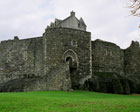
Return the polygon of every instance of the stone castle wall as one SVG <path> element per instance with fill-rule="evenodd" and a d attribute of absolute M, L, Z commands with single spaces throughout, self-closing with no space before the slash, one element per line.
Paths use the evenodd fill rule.
<path fill-rule="evenodd" d="M 136 42 L 132 41 L 131 46 L 126 49 L 119 49 L 121 48 L 113 43 L 107 42 L 100 40 L 96 40 L 92 42 L 92 51 L 93 73 L 93 77 L 90 79 L 88 81 L 85 87 L 86 88 L 87 86 L 89 90 L 92 91 L 104 92 L 108 93 L 127 94 L 136 93 L 140 93 L 140 46 L 138 42 Z"/>
<path fill-rule="evenodd" d="M 140 76 L 140 47 L 139 42 L 135 42 L 133 40 L 131 44 L 129 48 L 128 46 L 128 48 L 124 50 L 124 56 L 125 54 L 124 61 L 125 66 L 124 70 L 126 75 L 131 75 Z"/>
<path fill-rule="evenodd" d="M 69 61 L 70 58 L 72 62 L 70 66 L 71 78 L 72 82 L 76 87 L 79 83 L 83 83 L 86 78 L 90 76 L 91 76 L 91 70 L 90 68 L 91 64 L 91 60 L 90 56 L 91 52 L 90 48 L 91 38 L 90 33 L 88 32 L 77 30 L 66 28 L 55 28 L 51 29 L 47 29 L 43 37 L 44 45 L 44 62 L 45 62 L 44 66 L 45 74 L 47 74 L 47 71 L 55 66 L 60 65 L 58 64 L 62 61 L 67 62 L 65 61 Z"/>
<path fill-rule="evenodd" d="M 99 74 L 97 73 L 102 73 L 102 75 L 109 74 L 118 74 L 121 76 L 129 76 L 133 75 L 140 76 L 140 46 L 138 42 L 134 42 L 126 49 L 122 49 L 118 46 L 113 43 L 103 41 L 99 40 L 91 41 L 91 33 L 89 32 L 67 28 L 50 28 L 45 31 L 42 37 L 39 37 L 19 40 L 16 36 L 14 40 L 2 41 L 0 44 L 0 91 L 21 91 L 44 90 L 68 90 L 72 87 L 74 89 L 80 89 L 83 84 L 89 79 L 93 76 Z"/>
<path fill-rule="evenodd" d="M 15 87 L 15 82 L 16 83 L 22 87 L 18 90 L 24 91 L 33 90 L 66 90 L 71 88 L 71 85 L 76 88 L 78 88 L 80 84 L 84 84 L 84 81 L 88 79 L 92 75 L 91 71 L 91 64 L 92 66 L 91 59 L 91 37 L 89 32 L 88 32 L 77 30 L 66 28 L 55 28 L 51 29 L 51 28 L 46 30 L 42 37 L 32 38 L 19 40 L 16 36 L 14 40 L 2 41 L 0 45 L 0 82 L 2 87 L 0 87 L 0 91 L 6 91 L 2 88 L 8 88 L 7 85 L 12 85 Z M 66 62 L 70 67 L 71 68 L 67 67 Z M 11 89 L 6 89 L 6 90 L 10 90 Z M 66 67 L 61 67 L 64 66 Z M 23 83 L 25 82 L 26 84 Z M 9 87 L 12 88 L 11 86 Z M 13 91 L 15 90 L 14 88 Z"/>
<path fill-rule="evenodd" d="M 42 71 L 43 55 L 43 44 L 42 37 L 38 37 L 38 38 L 25 39 L 21 40 L 15 39 L 14 40 L 2 41 L 0 44 L 0 83 L 15 79 L 19 78 L 28 77 L 32 77 L 42 75 Z"/>
<path fill-rule="evenodd" d="M 98 72 L 107 73 L 116 73 L 120 75 L 140 75 L 140 46 L 138 42 L 136 42 L 132 41 L 132 44 L 126 49 L 121 49 L 120 47 L 113 43 L 107 42 L 100 40 L 96 39 L 98 40 L 92 41 L 92 54 L 93 70 L 93 74 Z"/>
<path fill-rule="evenodd" d="M 20 40 L 17 38 L 13 39 L 15 40 L 2 41 L 0 44 L 0 91 L 28 91 L 47 90 L 67 90 L 71 89 L 71 82 L 69 70 L 69 65 L 66 63 L 60 62 L 59 65 L 53 67 L 47 71 L 47 74 L 44 74 L 44 48 L 43 37 L 36 37 L 38 38 L 33 38 Z M 49 66 L 51 65 L 46 65 Z"/>
<path fill-rule="evenodd" d="M 124 53 L 122 49 L 119 49 L 121 48 L 113 43 L 111 43 L 99 40 L 96 40 L 92 42 L 92 53 L 93 59 L 92 57 L 93 61 L 92 59 L 93 63 L 93 72 L 109 72 L 121 74 L 123 75 L 124 73 Z"/>

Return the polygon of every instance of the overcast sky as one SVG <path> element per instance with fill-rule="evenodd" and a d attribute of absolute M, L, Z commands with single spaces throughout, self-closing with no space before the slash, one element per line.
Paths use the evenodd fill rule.
<path fill-rule="evenodd" d="M 75 11 L 78 18 L 82 17 L 87 25 L 87 31 L 91 32 L 92 34 L 92 40 L 99 39 L 116 43 L 118 45 L 122 48 L 124 48 L 128 47 L 132 40 L 135 40 L 140 41 L 140 30 L 138 27 L 140 23 L 140 18 L 131 16 L 128 15 L 130 15 L 129 11 L 130 11 L 127 7 L 129 4 L 128 0 L 0 0 L 0 40 L 14 39 L 12 38 L 15 36 L 19 36 L 20 39 L 33 37 L 40 36 L 44 33 L 45 29 L 50 23 L 52 21 L 56 18 L 60 19 L 64 19 L 70 15 L 69 13 L 73 10 Z"/>

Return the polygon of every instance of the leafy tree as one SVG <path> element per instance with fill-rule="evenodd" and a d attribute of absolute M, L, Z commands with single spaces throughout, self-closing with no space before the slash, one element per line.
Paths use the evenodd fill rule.
<path fill-rule="evenodd" d="M 132 15 L 140 17 L 140 0 L 131 0 L 131 6 L 130 4 L 131 12 Z"/>
<path fill-rule="evenodd" d="M 140 17 L 140 0 L 130 0 L 131 2 L 130 9 L 131 7 L 131 14 L 134 16 Z M 140 24 L 139 27 L 140 29 Z"/>

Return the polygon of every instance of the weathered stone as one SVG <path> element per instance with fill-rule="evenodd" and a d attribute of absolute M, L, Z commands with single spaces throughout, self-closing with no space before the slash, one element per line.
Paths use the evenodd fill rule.
<path fill-rule="evenodd" d="M 73 89 L 77 89 L 83 85 L 85 81 L 89 76 L 90 78 L 92 74 L 91 71 L 91 58 L 90 41 L 91 37 L 89 32 L 82 31 L 65 28 L 59 28 L 53 29 L 49 28 L 44 34 L 44 36 L 35 38 L 19 40 L 15 39 L 14 40 L 2 41 L 0 45 L 0 56 L 1 54 L 0 63 L 0 83 L 5 86 L 1 86 L 4 88 L 9 88 L 5 85 L 11 84 L 10 88 L 14 88 L 14 83 L 20 83 L 20 80 L 25 79 L 37 77 L 46 77 L 45 80 L 39 79 L 41 78 L 35 79 L 38 81 L 34 81 L 34 83 L 29 86 L 22 87 L 22 82 L 18 85 L 23 89 L 19 89 L 19 91 L 43 90 L 66 90 L 71 89 L 71 84 Z M 18 91 L 15 89 L 7 89 L 7 91 L 13 91 Z M 13 84 L 10 83 L 13 81 Z M 26 80 L 26 84 L 28 80 Z M 66 85 L 65 87 L 63 86 Z"/>
<path fill-rule="evenodd" d="M 72 84 L 72 88 L 77 89 L 82 85 L 84 84 L 86 77 L 90 77 L 92 75 L 91 70 L 91 63 L 92 65 L 90 58 L 91 54 L 90 45 L 91 40 L 90 33 L 88 32 L 77 30 L 70 29 L 66 28 L 55 28 L 51 29 L 51 28 L 47 30 L 46 31 L 43 38 L 44 46 L 44 74 L 47 74 L 48 70 L 52 68 L 51 67 L 59 65 L 61 61 L 66 62 L 68 62 L 70 67 L 70 71 Z"/>
<path fill-rule="evenodd" d="M 128 48 L 124 50 L 124 65 L 125 63 L 124 71 L 126 75 L 133 75 L 140 76 L 140 46 L 138 42 L 131 41 L 133 42 L 131 44 L 129 48 L 128 46 Z"/>
<path fill-rule="evenodd" d="M 124 53 L 122 49 L 121 50 L 119 46 L 118 46 L 113 43 L 107 42 L 100 40 L 96 40 L 92 42 L 92 53 L 93 69 L 93 75 L 95 71 L 96 72 L 108 72 L 117 73 L 123 75 L 124 75 Z"/>

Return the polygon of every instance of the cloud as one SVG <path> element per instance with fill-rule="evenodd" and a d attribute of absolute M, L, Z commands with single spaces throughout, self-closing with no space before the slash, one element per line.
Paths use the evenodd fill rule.
<path fill-rule="evenodd" d="M 17 35 L 21 38 L 25 38 L 37 36 L 42 35 L 42 34 L 44 31 L 47 24 L 49 24 L 50 21 L 52 17 L 51 8 L 48 7 L 42 8 L 44 3 L 45 3 L 44 0 L 21 0 L 23 1 L 15 0 L 3 0 L 5 1 L 0 1 L 0 39 L 3 40 L 9 39 L 13 38 L 13 36 Z"/>
<path fill-rule="evenodd" d="M 88 27 L 88 31 L 91 31 L 92 33 L 92 40 L 94 40 L 98 38 L 104 40 L 113 42 L 124 48 L 128 47 L 130 42 L 135 38 L 131 37 L 128 37 L 129 32 L 130 33 L 138 30 L 139 18 L 137 18 L 129 16 L 129 9 L 126 7 L 129 5 L 126 0 L 122 1 L 123 0 L 100 0 L 96 1 L 90 0 L 79 0 L 73 1 L 75 0 L 70 1 L 62 0 L 52 0 L 53 5 L 51 6 L 54 6 L 54 12 L 56 16 L 56 17 L 63 18 L 67 16 L 69 12 L 69 10 L 74 10 L 77 12 L 77 16 L 80 17 L 81 15 L 84 19 Z M 139 36 L 138 33 L 137 36 Z"/>
<path fill-rule="evenodd" d="M 0 38 L 1 40 L 6 39 L 11 39 L 13 35 L 17 35 L 21 38 L 25 38 L 37 36 L 42 35 L 47 25 L 56 18 L 63 19 L 69 16 L 70 11 L 74 10 L 75 11 L 78 18 L 83 17 L 84 20 L 88 27 L 88 31 L 92 32 L 92 40 L 94 40 L 98 38 L 104 40 L 108 41 L 113 42 L 124 48 L 128 47 L 132 39 L 133 40 L 140 40 L 139 33 L 138 24 L 139 26 L 139 18 L 129 16 L 129 9 L 125 7 L 128 6 L 127 0 L 99 0 L 95 1 L 91 0 L 69 0 L 71 1 L 65 0 L 21 0 L 23 1 L 15 0 L 2 0 L 4 1 L 0 1 Z"/>

